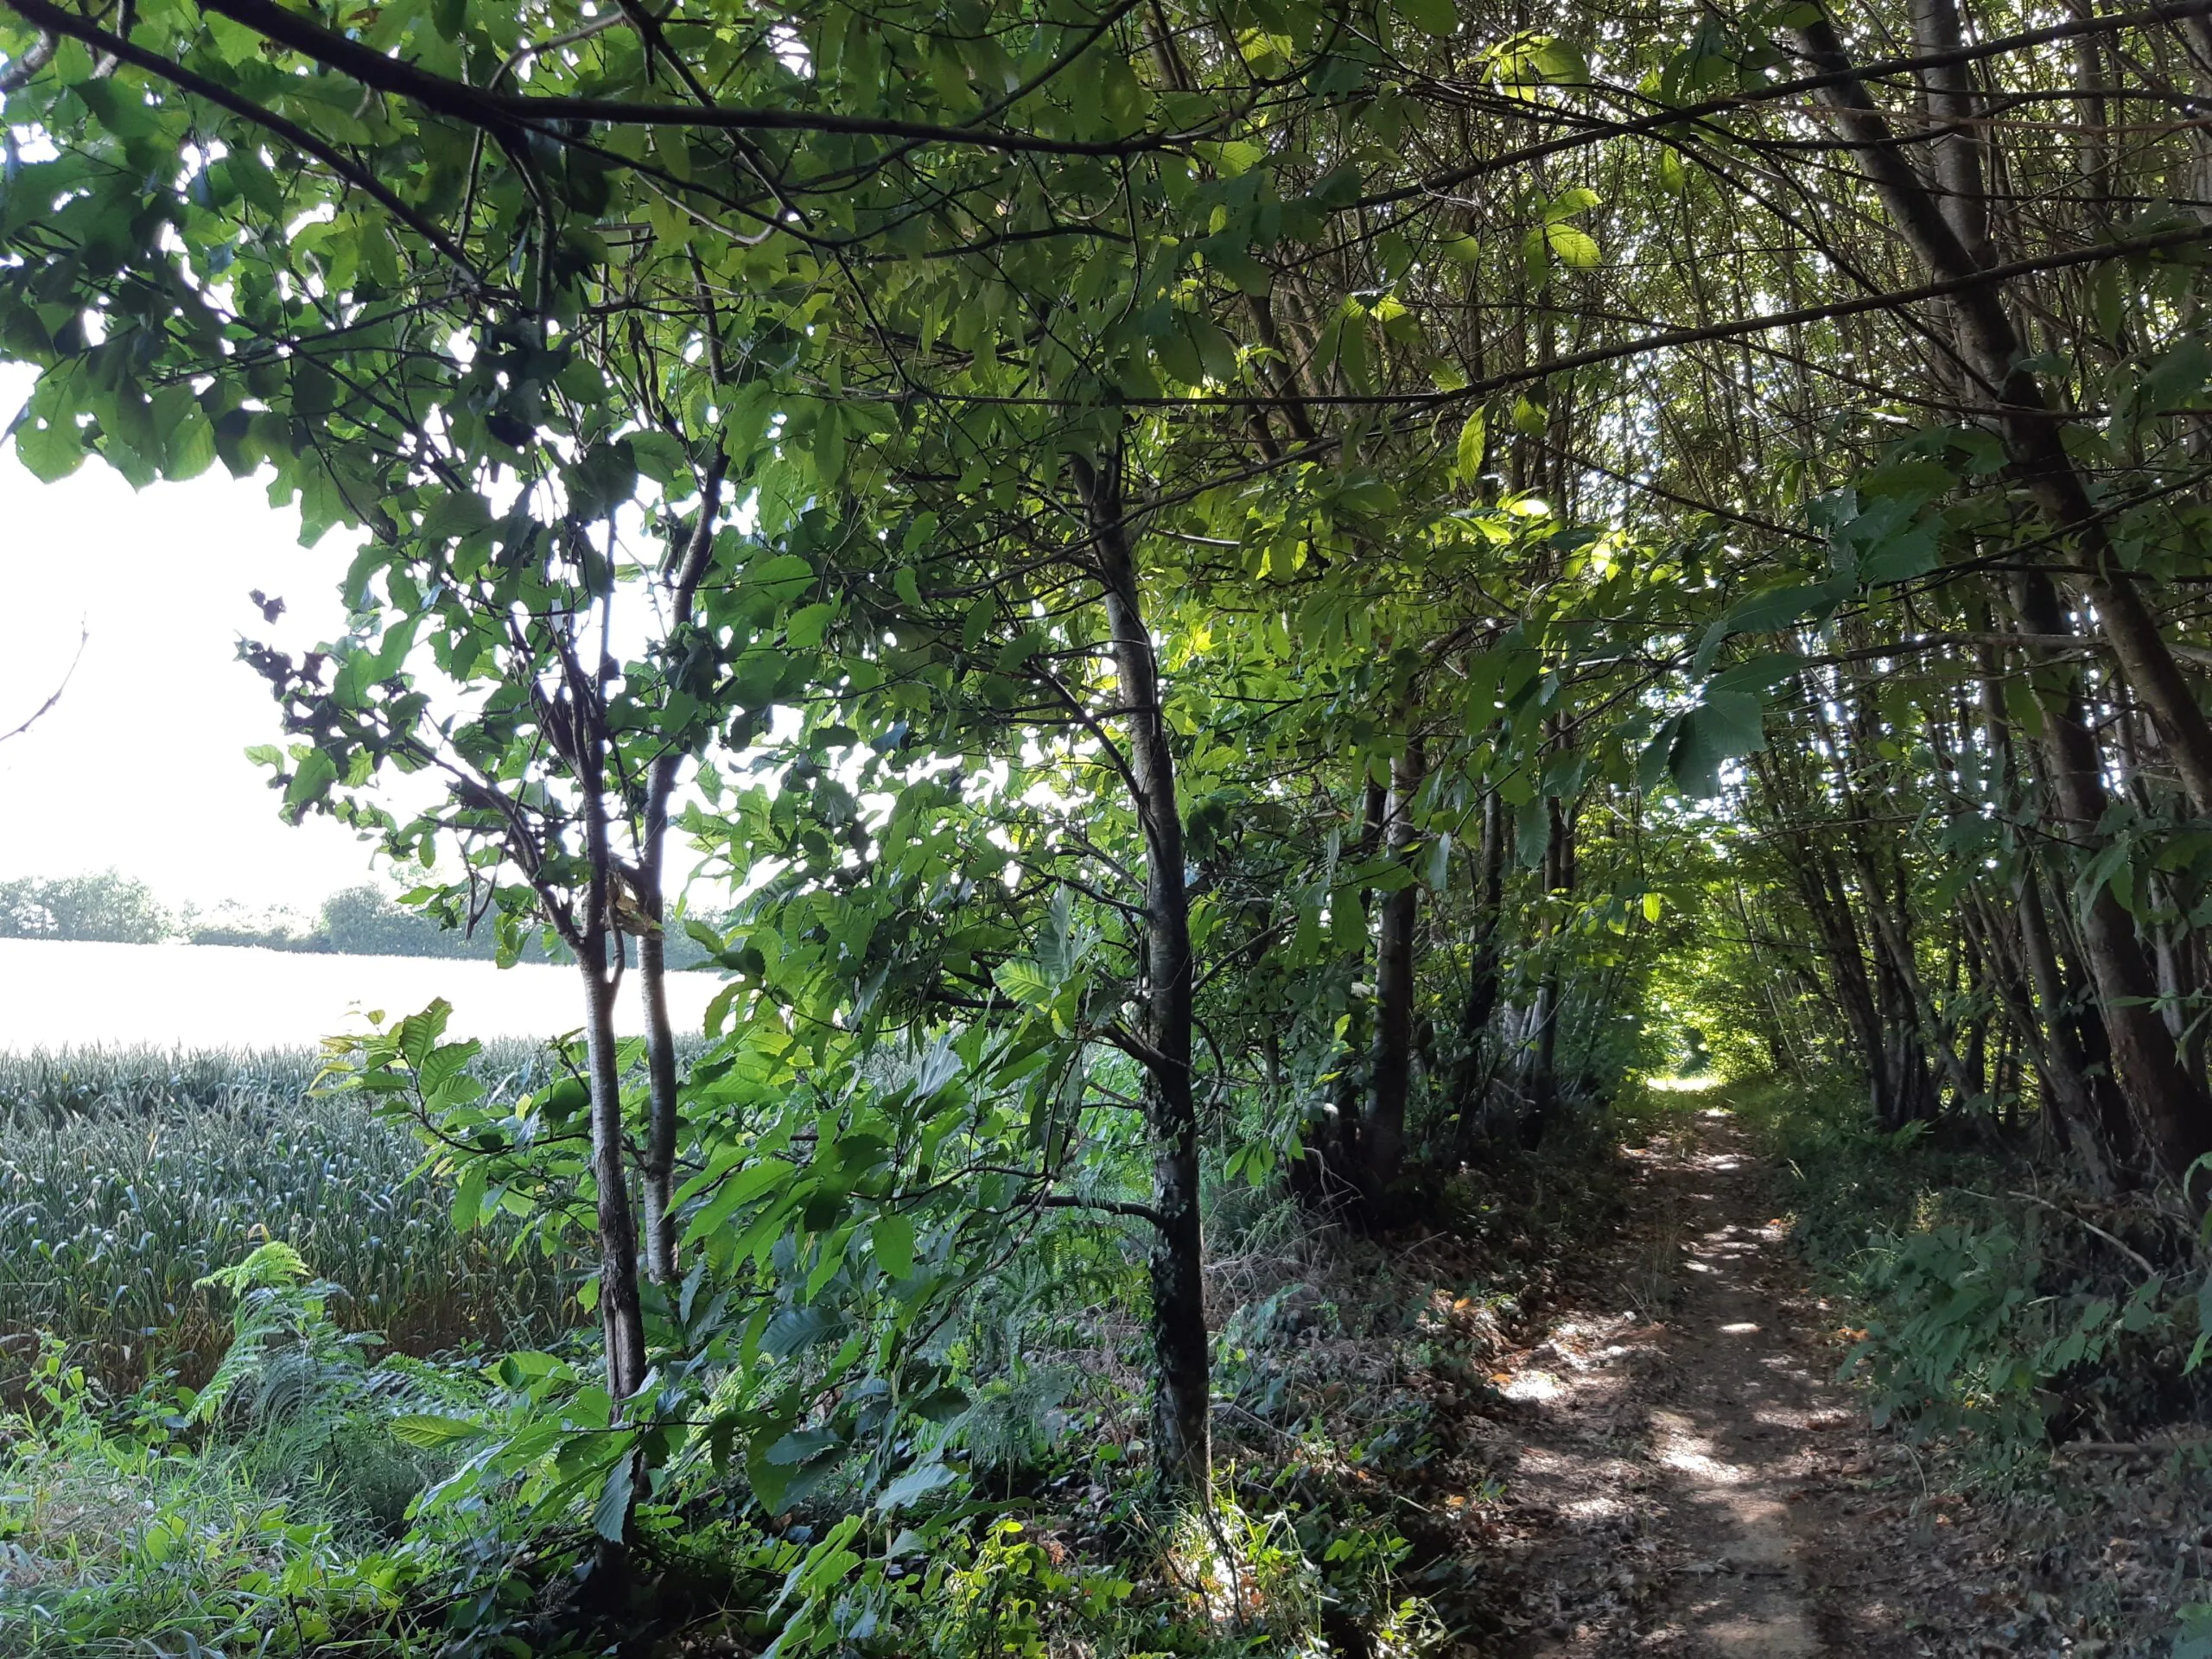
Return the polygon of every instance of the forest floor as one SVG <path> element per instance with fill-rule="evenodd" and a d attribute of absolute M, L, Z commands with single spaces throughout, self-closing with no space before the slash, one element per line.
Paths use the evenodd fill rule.
<path fill-rule="evenodd" d="M 1945 1490 L 1943 1455 L 1873 1428 L 1850 1385 L 1834 1380 L 1847 1349 L 1844 1312 L 1815 1294 L 1774 1207 L 1777 1184 L 1751 1136 L 1717 1106 L 1666 1115 L 1622 1155 L 1630 1162 L 1625 1212 L 1611 1240 L 1554 1292 L 1539 1340 L 1495 1357 L 1485 1459 L 1504 1491 L 1480 1530 L 1497 1627 L 1477 1650 L 1528 1659 L 1591 1659 L 1625 1654 L 1686 1659 L 1882 1654 L 1970 1659 L 2000 1654 L 2094 1657 L 2170 1653 L 2177 1579 L 2152 1556 L 2198 1554 L 2188 1471 L 2098 1459 L 2093 1487 L 2005 1497 Z"/>

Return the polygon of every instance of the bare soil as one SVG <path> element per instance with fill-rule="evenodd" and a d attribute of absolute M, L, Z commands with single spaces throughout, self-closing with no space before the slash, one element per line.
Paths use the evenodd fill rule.
<path fill-rule="evenodd" d="M 2139 1457 L 2060 1457 L 2006 1496 L 1946 1489 L 1962 1465 L 1955 1453 L 1875 1430 L 1850 1386 L 1834 1378 L 1851 1340 L 1842 1314 L 1808 1287 L 1755 1147 L 1722 1109 L 1688 1114 L 1621 1154 L 1632 1164 L 1626 1216 L 1611 1242 L 1561 1292 L 1543 1330 L 1491 1358 L 1497 1399 L 1480 1408 L 1483 1459 L 1501 1488 L 1465 1548 L 1489 1580 L 1487 1628 L 1465 1651 L 1498 1659 L 1589 1659 L 1628 1655 L 1681 1659 L 1788 1659 L 1819 1655 L 1962 1659 L 2027 1654 L 2055 1659 L 2166 1659 L 2178 1605 L 2212 1599 L 2212 1498 L 2202 1462 L 2147 1449 Z"/>
<path fill-rule="evenodd" d="M 1630 1217 L 1592 1281 L 1617 1281 L 1618 1308 L 1577 1310 L 1554 1322 L 1541 1344 L 1502 1359 L 1497 1378 L 1518 1451 L 1499 1462 L 1510 1500 L 1499 1530 L 1521 1594 L 1514 1653 L 1588 1659 L 1622 1653 L 1705 1659 L 1891 1651 L 1901 1611 L 1859 1586 L 1835 1586 L 1827 1575 L 1834 1535 L 1852 1525 L 1853 1477 L 1868 1466 L 1869 1449 L 1847 1389 L 1830 1380 L 1836 1357 L 1818 1328 L 1827 1311 L 1805 1289 L 1740 1133 L 1717 1113 L 1678 1120 L 1680 1126 L 1623 1154 L 1635 1164 Z"/>

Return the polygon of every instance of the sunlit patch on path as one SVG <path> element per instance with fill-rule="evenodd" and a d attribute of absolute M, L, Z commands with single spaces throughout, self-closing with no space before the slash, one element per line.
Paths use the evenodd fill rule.
<path fill-rule="evenodd" d="M 1853 1437 L 1837 1431 L 1857 1420 L 1818 1340 L 1819 1311 L 1800 1286 L 1783 1224 L 1767 1214 L 1758 1168 L 1724 1110 L 1711 1109 L 1626 1154 L 1638 1170 L 1634 1217 L 1615 1249 L 1630 1312 L 1563 1319 L 1540 1344 L 1504 1363 L 1497 1389 L 1514 1409 L 1518 1452 L 1508 1467 L 1522 1629 L 1509 1653 L 1575 1659 L 1633 1654 L 1688 1659 L 1774 1658 L 1882 1651 L 1887 1633 L 1904 1640 L 1897 1611 L 1857 1597 L 1847 1622 L 1827 1615 L 1822 1538 L 1849 1523 L 1847 1488 L 1834 1478 Z"/>

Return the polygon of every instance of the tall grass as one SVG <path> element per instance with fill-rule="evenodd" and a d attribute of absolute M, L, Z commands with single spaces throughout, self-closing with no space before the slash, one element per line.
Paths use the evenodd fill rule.
<path fill-rule="evenodd" d="M 412 1176 L 421 1150 L 405 1127 L 376 1119 L 357 1096 L 317 1097 L 309 1092 L 320 1061 L 312 1051 L 172 1052 L 152 1050 L 93 1050 L 0 1058 L 0 1385 L 21 1370 L 41 1331 L 63 1338 L 97 1376 L 125 1388 L 164 1368 L 196 1384 L 213 1367 L 227 1341 L 225 1307 L 194 1283 L 270 1237 L 289 1243 L 346 1295 L 336 1313 L 350 1327 L 379 1332 L 402 1351 L 423 1355 L 478 1341 L 492 1348 L 531 1344 L 572 1321 L 575 1268 L 531 1254 L 510 1259 L 502 1230 L 460 1234 L 448 1219 L 452 1193 L 441 1181 Z M 543 1060 L 519 1043 L 490 1052 L 480 1064 L 487 1085 L 510 1089 Z"/>

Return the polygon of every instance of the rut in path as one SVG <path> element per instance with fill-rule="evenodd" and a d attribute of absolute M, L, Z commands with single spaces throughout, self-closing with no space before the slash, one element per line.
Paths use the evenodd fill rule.
<path fill-rule="evenodd" d="M 1567 1319 L 1511 1363 L 1502 1389 L 1519 1408 L 1510 1430 L 1520 1450 L 1503 1472 L 1514 1496 L 1523 1655 L 1580 1658 L 1628 1654 L 1681 1659 L 1793 1659 L 1802 1655 L 1910 1653 L 1904 1609 L 1864 1580 L 1861 1553 L 1850 1548 L 1859 1474 L 1869 1465 L 1863 1415 L 1833 1377 L 1838 1352 L 1819 1329 L 1835 1319 L 1808 1292 L 1746 1140 L 1722 1110 L 1707 1110 L 1625 1154 L 1638 1165 L 1632 1214 L 1610 1268 L 1635 1310 Z"/>

